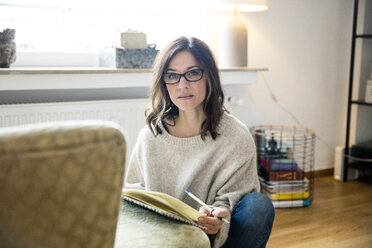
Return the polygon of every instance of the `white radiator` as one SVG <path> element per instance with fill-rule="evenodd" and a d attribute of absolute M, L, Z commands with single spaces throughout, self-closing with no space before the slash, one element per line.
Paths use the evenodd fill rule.
<path fill-rule="evenodd" d="M 136 141 L 139 132 L 145 124 L 145 119 L 144 112 L 149 103 L 149 99 L 129 99 L 127 100 L 116 100 L 88 101 L 48 103 L 16 104 L 0 105 L 0 127 L 4 127 L 42 122 L 65 120 L 89 120 L 93 119 L 108 120 L 118 123 L 126 130 L 127 134 L 128 155 L 129 155 Z"/>

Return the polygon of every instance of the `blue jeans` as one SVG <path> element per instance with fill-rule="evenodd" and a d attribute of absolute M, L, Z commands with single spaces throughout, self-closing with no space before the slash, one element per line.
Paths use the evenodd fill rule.
<path fill-rule="evenodd" d="M 253 192 L 244 196 L 235 207 L 232 214 L 230 228 L 227 241 L 225 243 L 221 248 L 236 248 L 240 247 L 245 248 L 258 248 L 265 247 L 270 235 L 275 215 L 275 212 L 271 200 L 265 195 L 257 192 Z"/>

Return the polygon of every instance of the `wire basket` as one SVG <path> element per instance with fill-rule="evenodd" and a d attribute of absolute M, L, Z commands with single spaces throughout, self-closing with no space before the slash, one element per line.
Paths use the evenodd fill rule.
<path fill-rule="evenodd" d="M 313 177 L 315 138 L 315 133 L 312 129 L 298 126 L 268 125 L 252 126 L 251 131 L 255 140 L 257 151 L 257 166 L 261 187 L 261 192 L 267 195 L 272 201 L 275 208 L 285 208 L 310 206 L 313 199 Z"/>

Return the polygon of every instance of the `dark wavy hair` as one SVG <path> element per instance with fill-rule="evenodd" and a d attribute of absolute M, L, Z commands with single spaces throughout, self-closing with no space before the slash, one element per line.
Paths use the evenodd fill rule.
<path fill-rule="evenodd" d="M 218 136 L 217 127 L 226 108 L 224 105 L 224 93 L 221 84 L 217 65 L 213 53 L 206 43 L 196 38 L 192 37 L 188 38 L 184 37 L 180 37 L 167 45 L 157 56 L 154 64 L 153 83 L 151 90 L 151 107 L 145 111 L 146 118 L 146 122 L 154 136 L 162 133 L 159 124 L 163 121 L 172 121 L 174 125 L 179 112 L 178 107 L 173 104 L 171 100 L 165 84 L 163 80 L 163 74 L 168 68 L 170 62 L 175 55 L 182 51 L 190 51 L 204 70 L 207 81 L 206 90 L 206 96 L 202 104 L 206 119 L 201 126 L 201 138 L 204 140 L 209 133 L 214 140 Z"/>

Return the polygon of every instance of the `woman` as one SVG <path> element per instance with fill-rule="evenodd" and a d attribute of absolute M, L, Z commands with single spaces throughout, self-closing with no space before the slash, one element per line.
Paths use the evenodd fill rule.
<path fill-rule="evenodd" d="M 214 247 L 250 247 L 264 247 L 269 237 L 274 216 L 274 212 L 270 199 L 259 193 L 259 184 L 256 168 L 256 159 L 254 142 L 246 126 L 233 116 L 228 113 L 224 106 L 224 94 L 220 82 L 218 70 L 212 52 L 204 42 L 195 38 L 180 37 L 165 47 L 157 57 L 154 68 L 153 85 L 151 91 L 152 106 L 146 113 L 147 127 L 142 129 L 130 159 L 125 181 L 125 188 L 137 188 L 166 193 L 181 200 L 194 208 L 201 207 L 183 192 L 187 189 L 207 204 L 212 206 L 216 211 L 198 219 L 198 224 L 207 227 L 206 232 L 209 236 Z M 230 220 L 230 225 L 215 217 L 221 217 Z"/>

